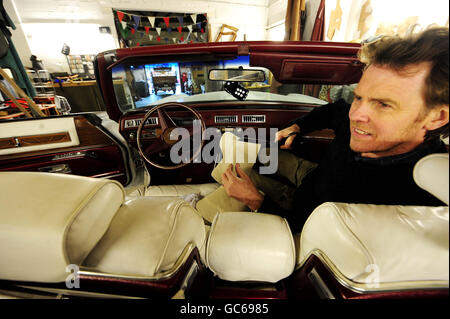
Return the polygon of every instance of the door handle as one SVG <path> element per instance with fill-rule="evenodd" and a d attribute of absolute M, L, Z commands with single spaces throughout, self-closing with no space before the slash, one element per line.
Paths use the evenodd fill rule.
<path fill-rule="evenodd" d="M 68 164 L 57 164 L 59 165 L 55 165 L 38 168 L 38 169 L 40 172 L 57 173 L 70 174 L 71 172 L 71 170 Z"/>

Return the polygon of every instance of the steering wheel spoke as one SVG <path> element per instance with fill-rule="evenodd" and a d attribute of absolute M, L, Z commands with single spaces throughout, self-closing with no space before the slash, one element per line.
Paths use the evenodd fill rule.
<path fill-rule="evenodd" d="M 145 149 L 145 154 L 154 154 L 163 152 L 168 150 L 169 148 L 170 150 L 171 145 L 165 143 L 163 140 L 159 139 L 156 139 L 148 145 Z"/>
<path fill-rule="evenodd" d="M 157 112 L 161 128 L 163 131 L 169 128 L 176 127 L 176 125 L 164 109 L 158 109 Z"/>

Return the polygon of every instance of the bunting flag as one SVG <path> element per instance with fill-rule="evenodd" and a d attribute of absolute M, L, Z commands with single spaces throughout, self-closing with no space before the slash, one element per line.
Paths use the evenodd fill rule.
<path fill-rule="evenodd" d="M 140 16 L 133 15 L 133 19 L 135 23 L 135 29 L 137 29 L 140 23 Z"/>
<path fill-rule="evenodd" d="M 117 16 L 120 22 L 122 22 L 124 15 L 124 13 L 120 11 L 117 11 Z"/>
<path fill-rule="evenodd" d="M 129 34 L 129 29 L 126 28 L 122 30 L 122 35 L 124 39 L 128 38 Z"/>
<path fill-rule="evenodd" d="M 163 17 L 163 19 L 167 27 L 169 27 L 169 25 L 170 17 Z"/>
<path fill-rule="evenodd" d="M 155 17 L 147 17 L 148 20 L 151 26 L 154 27 L 155 21 Z"/>
<path fill-rule="evenodd" d="M 171 42 L 171 40 L 175 43 L 185 42 L 186 43 L 191 43 L 200 41 L 204 41 L 206 30 L 205 26 L 207 14 L 193 14 L 181 16 L 171 16 L 161 17 L 137 15 L 131 14 L 121 11 L 115 11 L 122 28 L 119 33 L 126 40 L 131 34 L 136 35 L 142 39 L 144 39 L 146 34 L 151 41 L 155 39 L 159 42 L 161 42 L 161 31 L 163 30 L 168 37 L 163 37 L 163 41 L 167 43 Z M 177 18 L 179 24 L 176 28 L 181 36 L 178 38 L 169 36 L 172 32 L 175 26 L 170 27 L 170 18 L 174 19 Z M 165 27 L 156 27 L 156 18 L 164 19 Z M 150 25 L 146 25 L 145 21 L 141 27 L 141 18 L 147 19 Z M 182 33 L 184 28 L 187 28 L 189 31 L 186 38 L 186 33 Z M 184 21 L 186 17 L 191 17 L 192 22 L 188 19 L 186 25 Z M 157 35 L 150 35 L 150 31 L 156 30 Z M 134 45 L 144 45 L 141 40 Z M 135 22 L 132 24 L 129 22 L 131 21 Z M 131 46 L 134 43 L 130 43 Z"/>

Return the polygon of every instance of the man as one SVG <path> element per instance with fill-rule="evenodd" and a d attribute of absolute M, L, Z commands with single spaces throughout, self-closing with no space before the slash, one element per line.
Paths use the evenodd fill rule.
<path fill-rule="evenodd" d="M 444 205 L 440 201 L 417 186 L 414 181 L 412 171 L 417 161 L 428 154 L 447 151 L 439 136 L 448 136 L 449 104 L 449 34 L 447 28 L 434 28 L 406 38 L 386 38 L 363 47 L 359 55 L 366 68 L 354 92 L 355 97 L 351 106 L 342 101 L 316 108 L 306 116 L 296 120 L 294 124 L 277 133 L 277 140 L 287 139 L 280 149 L 290 149 L 296 136 L 289 133 L 305 134 L 318 129 L 330 128 L 334 130 L 336 136 L 318 167 L 293 155 L 280 153 L 279 171 L 283 171 L 283 157 L 290 160 L 291 171 L 277 172 L 290 180 L 291 185 L 268 181 L 269 177 L 259 175 L 253 170 L 249 177 L 236 165 L 237 176 L 233 175 L 230 167 L 223 175 L 224 186 L 229 196 L 238 199 L 253 210 L 281 215 L 287 219 L 293 231 L 299 231 L 314 208 L 327 201 L 394 205 Z M 258 189 L 262 190 L 267 196 L 261 195 Z"/>

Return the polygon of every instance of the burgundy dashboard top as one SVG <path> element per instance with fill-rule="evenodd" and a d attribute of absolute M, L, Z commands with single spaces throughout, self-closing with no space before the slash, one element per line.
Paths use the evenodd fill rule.
<path fill-rule="evenodd" d="M 357 56 L 360 45 L 355 43 L 287 41 L 276 42 L 272 41 L 256 41 L 252 42 L 235 42 L 203 43 L 176 45 L 167 45 L 121 49 L 100 53 L 97 57 L 97 78 L 105 103 L 109 117 L 117 121 L 123 115 L 115 98 L 111 71 L 114 66 L 124 63 L 142 62 L 150 58 L 155 59 L 159 57 L 167 59 L 169 57 L 176 59 L 182 56 L 186 57 L 229 56 L 248 55 L 250 59 L 250 65 L 264 67 L 270 70 L 277 81 L 281 83 L 335 84 L 348 84 L 357 82 L 362 74 L 363 64 L 358 61 Z"/>

